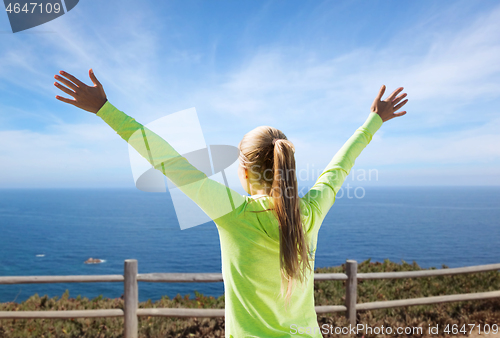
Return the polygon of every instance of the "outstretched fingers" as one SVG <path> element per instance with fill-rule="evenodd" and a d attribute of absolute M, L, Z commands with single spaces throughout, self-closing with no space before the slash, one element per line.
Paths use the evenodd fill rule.
<path fill-rule="evenodd" d="M 408 102 L 408 99 L 407 99 L 403 101 L 394 107 L 394 111 L 397 111 L 398 110 Z"/>
<path fill-rule="evenodd" d="M 57 94 L 56 99 L 57 99 L 63 102 L 71 104 L 76 106 L 75 103 L 76 105 L 76 100 L 73 100 L 59 96 Z"/>
<path fill-rule="evenodd" d="M 381 100 L 386 88 L 385 85 L 382 85 L 381 89 L 380 90 L 378 95 L 375 100 L 376 102 L 381 101 Z"/>
<path fill-rule="evenodd" d="M 401 87 L 397 89 L 385 100 L 388 102 L 392 102 L 398 93 L 402 91 L 405 88 Z"/>
<path fill-rule="evenodd" d="M 55 98 L 65 103 L 71 104 L 79 108 L 96 114 L 106 101 L 106 95 L 102 86 L 93 73 L 92 69 L 89 70 L 89 75 L 95 85 L 91 86 L 87 85 L 72 75 L 62 71 L 59 72 L 62 76 L 57 75 L 53 76 L 62 83 L 55 82 L 54 85 L 66 94 L 71 95 L 74 99 L 58 96 Z M 65 79 L 62 78 L 64 75 Z"/>
<path fill-rule="evenodd" d="M 407 95 L 408 94 L 404 93 L 393 100 L 392 103 L 394 105 L 400 102 L 403 98 L 407 96 Z"/>
<path fill-rule="evenodd" d="M 72 75 L 63 71 L 58 72 L 63 76 L 67 78 L 79 87 L 83 87 L 86 86 L 85 84 Z"/>
<path fill-rule="evenodd" d="M 97 79 L 91 68 L 89 71 L 89 75 L 91 79 L 94 84 L 95 85 L 100 88 L 102 88 L 102 85 L 101 84 Z"/>
<path fill-rule="evenodd" d="M 67 94 L 72 96 L 75 97 L 76 95 L 77 94 L 73 91 L 65 87 L 57 82 L 54 82 L 54 85 L 61 90 Z"/>
<path fill-rule="evenodd" d="M 71 89 L 76 92 L 78 89 L 78 87 L 73 83 L 62 77 L 58 75 L 56 75 L 53 77 L 59 81 L 64 84 Z"/>

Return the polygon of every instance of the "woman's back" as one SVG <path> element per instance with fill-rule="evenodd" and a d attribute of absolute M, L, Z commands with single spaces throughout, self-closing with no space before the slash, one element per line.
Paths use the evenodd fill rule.
<path fill-rule="evenodd" d="M 335 198 L 357 157 L 370 141 L 383 122 L 406 114 L 406 111 L 396 113 L 408 100 L 401 101 L 407 94 L 396 96 L 404 87 L 399 88 L 382 101 L 386 85 L 382 86 L 370 109 L 370 113 L 364 124 L 356 131 L 335 155 L 309 192 L 299 200 L 295 166 L 295 148 L 282 132 L 273 127 L 261 126 L 246 134 L 239 146 L 241 161 L 238 173 L 243 187 L 251 197 L 242 195 L 222 184 L 211 179 L 192 165 L 163 139 L 109 103 L 101 84 L 90 69 L 89 75 L 94 83 L 93 87 L 88 86 L 66 72 L 60 72 L 67 80 L 56 74 L 55 78 L 65 83 L 69 88 L 53 83 L 76 100 L 55 96 L 59 100 L 93 113 L 100 117 L 147 160 L 198 205 L 216 224 L 220 234 L 224 281 L 226 288 L 226 337 L 286 337 L 299 335 L 305 337 L 322 337 L 317 325 L 313 296 L 314 257 L 319 229 Z M 306 279 L 294 293 L 289 287 L 284 299 L 278 296 L 278 289 L 282 290 L 282 278 L 294 281 Z M 260 179 L 268 170 L 272 172 L 271 185 Z M 251 178 L 249 173 L 255 166 L 260 168 L 258 180 Z M 285 305 L 286 300 L 292 300 L 289 309 Z M 254 196 L 264 191 L 267 196 Z"/>
<path fill-rule="evenodd" d="M 363 125 L 359 127 L 333 158 L 307 194 L 300 199 L 300 216 L 306 241 L 309 245 L 309 260 L 311 267 L 303 284 L 297 283 L 286 311 L 284 298 L 280 296 L 281 286 L 280 255 L 280 225 L 274 212 L 270 211 L 270 197 L 263 195 L 244 196 L 216 181 L 212 180 L 192 165 L 163 139 L 112 105 L 107 101 L 97 114 L 125 140 L 199 206 L 216 224 L 220 235 L 222 266 L 225 290 L 225 299 L 226 337 L 322 337 L 317 324 L 317 319 L 314 307 L 314 261 L 318 232 L 324 218 L 335 201 L 335 196 L 354 164 L 356 158 L 371 140 L 373 135 L 382 126 L 382 120 L 377 113 L 371 112 Z"/>
<path fill-rule="evenodd" d="M 280 295 L 280 260 L 279 223 L 272 210 L 264 211 L 270 207 L 270 197 L 263 195 L 257 196 L 248 196 L 246 201 L 234 212 L 214 221 L 219 229 L 222 258 L 222 270 L 224 279 L 226 310 L 226 332 L 230 333 L 227 337 L 289 337 L 294 328 L 316 328 L 316 334 L 311 337 L 323 337 L 319 332 L 314 305 L 314 272 L 314 255 L 317 239 L 317 232 L 313 233 L 308 232 L 306 236 L 310 244 L 311 254 L 309 258 L 312 269 L 302 287 L 298 283 L 286 312 L 284 300 Z M 304 226 L 311 220 L 304 218 Z"/>

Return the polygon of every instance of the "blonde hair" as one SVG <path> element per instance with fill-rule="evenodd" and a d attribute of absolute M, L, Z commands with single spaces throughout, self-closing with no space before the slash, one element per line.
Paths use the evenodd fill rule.
<path fill-rule="evenodd" d="M 296 177 L 295 160 L 294 154 L 295 150 L 294 146 L 279 129 L 267 126 L 262 126 L 254 129 L 245 135 L 239 144 L 240 156 L 240 162 L 243 167 L 258 175 L 259 182 L 269 191 L 273 208 L 262 211 L 273 210 L 279 223 L 280 241 L 281 296 L 284 294 L 284 286 L 287 280 L 285 300 L 285 308 L 290 301 L 293 289 L 297 280 L 302 283 L 307 276 L 307 269 L 311 269 L 308 257 L 309 248 L 300 215 L 300 200 L 298 196 L 298 186 Z"/>

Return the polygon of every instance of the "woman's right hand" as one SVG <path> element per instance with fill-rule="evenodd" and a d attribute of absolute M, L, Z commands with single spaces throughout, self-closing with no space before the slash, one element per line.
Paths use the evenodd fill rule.
<path fill-rule="evenodd" d="M 384 100 L 381 99 L 385 91 L 385 85 L 382 85 L 378 95 L 375 99 L 371 107 L 371 112 L 375 112 L 382 118 L 383 122 L 385 122 L 395 117 L 406 115 L 406 111 L 396 112 L 398 110 L 408 102 L 408 98 L 400 103 L 399 103 L 403 98 L 407 96 L 406 92 L 397 97 L 395 96 L 404 89 L 401 87 L 396 90 L 388 97 Z"/>

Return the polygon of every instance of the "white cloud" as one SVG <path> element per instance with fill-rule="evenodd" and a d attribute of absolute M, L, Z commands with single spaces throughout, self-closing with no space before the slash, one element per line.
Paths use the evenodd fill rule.
<path fill-rule="evenodd" d="M 340 52 L 337 57 L 327 58 L 311 45 L 309 50 L 276 44 L 256 47 L 238 69 L 213 74 L 218 41 L 211 42 L 205 54 L 169 44 L 166 55 L 160 45 L 169 39 L 157 27 L 161 19 L 154 16 L 154 9 L 145 6 L 136 12 L 120 12 L 115 18 L 98 18 L 99 25 L 88 24 L 82 17 L 90 13 L 75 12 L 46 24 L 46 28 L 58 33 L 11 36 L 0 43 L 0 84 L 7 92 L 36 97 L 51 97 L 54 101 L 30 110 L 21 101 L 15 117 L 2 115 L 2 123 L 24 115 L 47 125 L 42 131 L 14 130 L 0 132 L 0 166 L 4 184 L 29 180 L 52 182 L 63 175 L 68 184 L 86 182 L 126 179 L 127 174 L 118 177 L 107 170 L 129 173 L 126 144 L 106 126 L 75 114 L 76 109 L 56 100 L 53 96 L 61 92 L 52 85 L 54 74 L 61 68 L 72 72 L 89 85 L 88 68 L 92 67 L 103 84 L 112 103 L 145 124 L 166 114 L 196 106 L 208 144 L 236 144 L 244 134 L 258 125 L 272 125 L 282 129 L 296 145 L 298 163 L 314 163 L 323 168 L 343 143 L 364 120 L 381 84 L 387 84 L 386 96 L 398 86 L 404 86 L 411 102 L 402 109 L 409 111 L 407 116 L 385 124 L 356 163 L 363 166 L 457 164 L 492 163 L 499 159 L 498 110 L 494 104 L 500 94 L 500 6 L 462 23 L 459 28 L 440 24 L 442 16 L 453 17 L 460 8 L 456 7 L 427 18 L 425 22 L 401 29 L 382 48 L 372 49 L 365 47 Z M 177 65 L 198 65 L 205 61 L 209 65 L 203 74 L 188 73 L 184 77 L 174 73 Z M 450 168 L 433 168 L 425 173 L 437 175 Z M 53 114 L 52 110 L 67 111 L 68 115 Z M 33 172 L 29 163 L 37 162 L 38 170 Z M 2 104 L 1 108 L 8 107 L 12 112 L 12 104 Z M 463 127 L 466 122 L 473 123 L 475 127 Z M 172 35 L 180 33 L 173 28 Z"/>
<path fill-rule="evenodd" d="M 0 188 L 19 187 L 75 187 L 100 186 L 104 187 L 121 186 L 128 183 L 133 187 L 133 182 L 128 161 L 126 144 L 118 137 L 110 133 L 107 126 L 85 125 L 66 125 L 53 126 L 48 134 L 26 130 L 0 131 L 0 142 L 2 146 L 0 150 Z"/>
<path fill-rule="evenodd" d="M 498 132 L 498 110 L 493 104 L 500 96 L 500 19 L 500 7 L 464 23 L 460 29 L 441 27 L 439 34 L 430 34 L 407 28 L 381 51 L 362 48 L 348 52 L 334 59 L 322 60 L 311 52 L 277 46 L 258 49 L 253 58 L 238 71 L 227 75 L 227 80 L 219 85 L 198 93 L 207 104 L 207 109 L 217 116 L 227 118 L 228 115 L 238 122 L 235 127 L 242 135 L 257 124 L 278 125 L 295 142 L 298 150 L 297 158 L 303 163 L 320 163 L 326 165 L 333 154 L 364 120 L 381 84 L 388 86 L 384 98 L 400 85 L 405 87 L 410 103 L 401 109 L 410 112 L 407 116 L 383 126 L 367 149 L 357 162 L 364 165 L 376 165 L 420 163 L 424 165 L 441 164 L 492 163 L 500 158 L 500 136 Z M 407 54 L 404 49 L 413 45 L 423 46 L 424 50 Z M 466 121 L 483 127 L 463 127 Z M 437 174 L 446 169 L 434 169 Z M 227 128 L 221 123 L 220 130 Z M 405 130 L 409 135 L 401 135 Z M 434 39 L 427 41 L 430 35 Z M 411 32 L 411 36 L 403 37 Z"/>
<path fill-rule="evenodd" d="M 500 9 L 499 5 L 495 10 L 477 18 L 459 30 L 451 29 L 433 37 L 433 41 L 425 41 L 429 35 L 413 31 L 410 39 L 392 39 L 393 43 L 379 50 L 364 48 L 349 51 L 334 59 L 320 60 L 313 52 L 278 46 L 257 49 L 253 58 L 238 71 L 227 75 L 227 80 L 217 86 L 199 93 L 220 115 L 235 114 L 245 118 L 249 113 L 254 118 L 266 117 L 278 120 L 297 114 L 302 116 L 327 117 L 329 111 L 336 110 L 335 118 L 342 122 L 352 120 L 352 115 L 341 117 L 344 112 L 353 111 L 358 119 L 367 111 L 382 83 L 387 85 L 386 96 L 399 86 L 404 86 L 414 110 L 419 110 L 433 120 L 435 111 L 449 112 L 473 102 L 497 99 L 500 95 L 500 62 Z M 424 50 L 407 54 L 404 50 L 414 44 L 423 46 Z M 409 34 L 410 29 L 400 34 Z M 439 122 L 445 124 L 446 119 Z"/>

